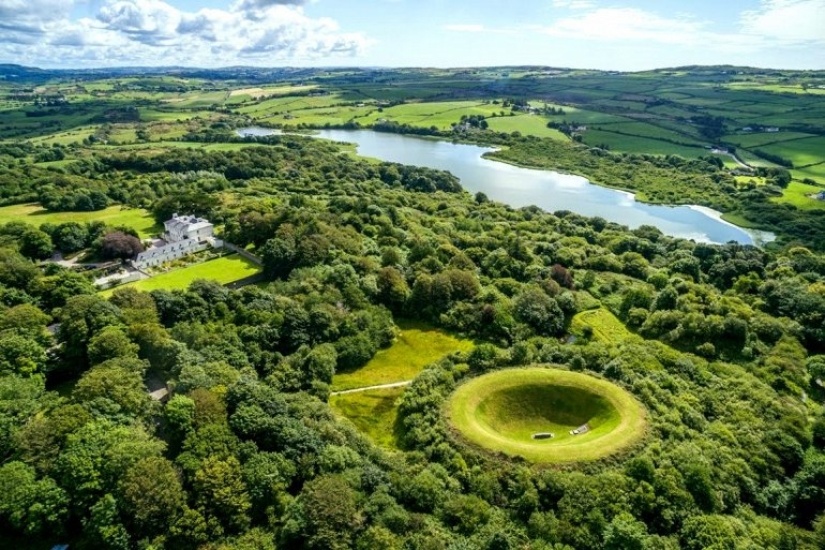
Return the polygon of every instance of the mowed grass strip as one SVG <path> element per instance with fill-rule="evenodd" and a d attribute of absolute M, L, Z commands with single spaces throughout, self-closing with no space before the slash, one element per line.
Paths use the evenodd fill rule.
<path fill-rule="evenodd" d="M 617 343 L 632 335 L 632 334 L 619 319 L 608 310 L 604 308 L 593 309 L 595 310 L 584 311 L 579 313 L 574 316 L 572 320 L 572 330 L 578 334 L 584 333 L 584 327 L 590 327 L 594 338 L 599 341 L 606 343 Z"/>
<path fill-rule="evenodd" d="M 127 226 L 136 230 L 142 238 L 147 238 L 160 232 L 162 228 L 154 219 L 150 213 L 143 209 L 112 206 L 103 210 L 88 212 L 53 212 L 45 210 L 42 206 L 36 203 L 0 207 L 0 224 L 7 223 L 11 221 L 22 221 L 38 227 L 43 223 L 59 224 L 69 222 L 75 222 L 82 223 L 94 221 L 102 221 L 108 225 L 119 226 Z"/>
<path fill-rule="evenodd" d="M 260 270 L 259 266 L 245 258 L 236 254 L 227 256 L 171 271 L 143 280 L 102 291 L 100 295 L 107 298 L 118 288 L 132 287 L 138 290 L 147 292 L 160 289 L 168 290 L 185 289 L 194 281 L 198 279 L 210 279 L 222 284 L 233 282 L 257 274 Z"/>
<path fill-rule="evenodd" d="M 404 390 L 403 386 L 394 388 L 379 389 L 347 394 L 331 396 L 329 402 L 335 412 L 351 421 L 357 429 L 372 439 L 376 444 L 389 449 L 398 449 L 398 437 L 396 421 L 398 412 L 397 403 Z"/>
<path fill-rule="evenodd" d="M 455 351 L 469 351 L 473 345 L 472 341 L 459 339 L 424 323 L 406 320 L 396 320 L 401 333 L 389 348 L 381 350 L 364 366 L 354 371 L 339 373 L 334 376 L 331 389 L 337 391 L 380 385 L 410 380 L 419 374 L 425 366 Z"/>
<path fill-rule="evenodd" d="M 543 464 L 565 463 L 596 460 L 611 455 L 640 441 L 646 432 L 645 409 L 631 394 L 610 382 L 584 374 L 549 368 L 532 367 L 521 369 L 506 369 L 471 379 L 456 390 L 446 405 L 447 419 L 464 439 L 485 450 L 521 457 L 531 462 Z M 585 424 L 589 424 L 589 430 L 579 435 L 571 435 L 569 431 Z M 547 439 L 532 439 L 533 433 L 553 432 L 554 437 Z"/>

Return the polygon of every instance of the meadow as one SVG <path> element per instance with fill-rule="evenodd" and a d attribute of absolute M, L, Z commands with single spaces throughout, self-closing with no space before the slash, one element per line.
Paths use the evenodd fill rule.
<path fill-rule="evenodd" d="M 566 135 L 556 129 L 547 127 L 548 119 L 537 115 L 529 115 L 524 114 L 515 116 L 496 117 L 487 119 L 488 124 L 490 129 L 494 131 L 511 133 L 517 131 L 524 135 L 531 135 L 541 137 L 545 137 L 565 141 L 569 139 Z"/>
<path fill-rule="evenodd" d="M 619 319 L 608 310 L 602 307 L 601 308 L 584 311 L 576 314 L 573 318 L 571 324 L 571 328 L 572 332 L 578 335 L 582 335 L 586 331 L 585 327 L 589 327 L 595 340 L 605 343 L 616 344 L 632 335 L 632 334 Z"/>
<path fill-rule="evenodd" d="M 161 232 L 162 228 L 154 219 L 150 213 L 144 209 L 123 207 L 118 205 L 109 207 L 103 210 L 87 212 L 52 212 L 46 210 L 36 203 L 0 207 L 0 224 L 7 223 L 11 221 L 22 221 L 38 227 L 44 223 L 55 224 L 70 222 L 84 223 L 94 221 L 100 221 L 110 225 L 126 226 L 135 229 L 142 238 L 148 238 Z"/>
<path fill-rule="evenodd" d="M 471 341 L 457 338 L 424 323 L 400 319 L 395 322 L 400 329 L 396 340 L 389 348 L 378 351 L 371 361 L 362 367 L 353 371 L 338 373 L 334 376 L 331 389 L 337 391 L 411 380 L 429 364 L 448 354 L 458 351 L 469 351 L 473 345 Z"/>
<path fill-rule="evenodd" d="M 404 390 L 404 387 L 377 389 L 340 395 L 330 396 L 329 403 L 335 412 L 349 420 L 353 425 L 379 445 L 385 448 L 392 449 L 398 449 L 397 402 Z"/>
<path fill-rule="evenodd" d="M 771 199 L 775 202 L 791 204 L 800 209 L 807 210 L 825 210 L 825 201 L 815 199 L 810 196 L 825 190 L 825 187 L 815 186 L 793 181 L 789 185 L 784 191 L 782 196 Z"/>
<path fill-rule="evenodd" d="M 222 284 L 226 284 L 260 273 L 260 267 L 242 256 L 234 254 L 216 259 L 169 271 L 150 278 L 120 286 L 115 288 L 131 287 L 141 291 L 186 289 L 196 279 L 206 279 L 215 281 Z M 99 292 L 102 297 L 109 297 L 116 289 L 111 289 Z"/>

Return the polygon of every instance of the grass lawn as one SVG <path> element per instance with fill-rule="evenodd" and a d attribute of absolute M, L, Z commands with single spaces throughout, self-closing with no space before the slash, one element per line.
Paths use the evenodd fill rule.
<path fill-rule="evenodd" d="M 195 279 L 210 279 L 225 284 L 259 273 L 260 269 L 256 264 L 241 256 L 234 254 L 213 260 L 174 270 L 150 278 L 125 285 L 115 288 L 122 288 L 129 286 L 145 292 L 158 289 L 172 290 L 177 289 L 186 289 Z M 114 288 L 100 292 L 100 296 L 107 297 L 113 293 Z"/>
<path fill-rule="evenodd" d="M 579 334 L 583 333 L 584 327 L 588 326 L 592 328 L 594 340 L 609 343 L 617 343 L 632 335 L 629 330 L 609 310 L 602 308 L 586 311 L 583 311 L 575 315 L 572 321 L 572 328 L 575 333 Z"/>
<path fill-rule="evenodd" d="M 584 374 L 555 369 L 531 368 L 501 370 L 472 379 L 459 387 L 446 405 L 447 418 L 463 437 L 473 444 L 488 450 L 521 457 L 534 463 L 564 463 L 595 460 L 612 454 L 637 442 L 644 436 L 646 428 L 644 408 L 630 393 L 607 381 Z M 548 439 L 533 439 L 532 434 L 551 432 L 555 436 Z M 589 430 L 579 435 L 571 435 L 570 431 L 586 424 Z"/>
<path fill-rule="evenodd" d="M 401 331 L 393 345 L 386 349 L 378 351 L 374 357 L 364 366 L 354 371 L 335 374 L 331 390 L 337 391 L 410 380 L 422 371 L 425 366 L 452 352 L 459 351 L 468 351 L 473 345 L 471 341 L 458 339 L 440 330 L 420 322 L 398 320 L 397 324 Z"/>
<path fill-rule="evenodd" d="M 149 212 L 143 209 L 135 209 L 119 206 L 112 206 L 103 210 L 88 212 L 49 212 L 36 203 L 29 204 L 15 205 L 0 207 L 0 224 L 12 221 L 23 221 L 36 226 L 46 223 L 58 224 L 68 222 L 76 222 L 83 223 L 93 221 L 101 221 L 109 225 L 122 225 L 130 227 L 136 230 L 142 238 L 146 238 L 161 231 L 162 227 L 157 224 Z"/>
<path fill-rule="evenodd" d="M 532 135 L 540 137 L 548 137 L 564 141 L 569 141 L 568 137 L 558 130 L 547 127 L 548 119 L 535 115 L 518 115 L 516 116 L 495 117 L 486 119 L 491 130 L 510 133 L 517 131 L 524 135 Z"/>
<path fill-rule="evenodd" d="M 808 195 L 816 194 L 824 190 L 822 187 L 814 186 L 795 181 L 792 181 L 784 191 L 782 196 L 771 199 L 775 202 L 792 204 L 800 209 L 810 210 L 825 210 L 825 201 L 813 199 Z"/>
<path fill-rule="evenodd" d="M 359 430 L 371 438 L 374 442 L 383 447 L 391 449 L 398 449 L 396 425 L 397 411 L 396 403 L 404 390 L 403 386 L 334 396 L 330 397 L 329 403 L 336 412 L 350 420 Z"/>

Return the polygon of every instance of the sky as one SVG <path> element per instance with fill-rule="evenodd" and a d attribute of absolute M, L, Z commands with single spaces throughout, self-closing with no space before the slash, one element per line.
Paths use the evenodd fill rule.
<path fill-rule="evenodd" d="M 791 69 L 825 69 L 825 0 L 526 0 L 201 0 L 0 0 L 0 62 L 51 68 L 74 68 L 128 66 L 185 66 L 211 68 L 230 66 L 307 66 L 462 67 L 500 65 L 533 65 L 631 71 L 699 64 L 728 64 Z"/>

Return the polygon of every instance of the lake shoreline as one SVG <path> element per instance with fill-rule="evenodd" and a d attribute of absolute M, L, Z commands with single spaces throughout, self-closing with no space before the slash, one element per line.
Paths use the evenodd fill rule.
<path fill-rule="evenodd" d="M 751 235 L 755 246 L 761 247 L 776 240 L 776 235 L 769 230 L 763 229 L 754 225 L 737 224 L 734 220 L 727 218 L 733 213 L 717 210 L 711 206 L 685 202 L 681 203 L 668 203 L 651 200 L 642 192 L 595 180 L 583 173 L 572 172 L 561 168 L 555 168 L 549 169 L 545 167 L 523 163 L 495 156 L 496 152 L 501 149 L 496 148 L 496 150 L 483 154 L 481 158 L 517 167 L 576 176 L 584 178 L 591 184 L 616 191 L 625 193 L 635 201 L 645 204 L 669 207 L 683 206 L 700 212 L 720 222 L 741 230 Z"/>
<path fill-rule="evenodd" d="M 733 241 L 746 245 L 760 246 L 776 238 L 770 234 L 752 231 L 722 219 L 722 213 L 708 208 L 704 205 L 659 203 L 647 200 L 643 193 L 628 189 L 592 181 L 585 175 L 552 168 L 526 165 L 496 156 L 503 148 L 491 144 L 469 143 L 465 140 L 449 140 L 428 136 L 424 139 L 413 139 L 421 136 L 381 132 L 368 129 L 351 130 L 331 129 L 317 129 L 311 136 L 355 145 L 357 156 L 448 171 L 458 177 L 464 190 L 471 195 L 481 191 L 492 200 L 517 208 L 534 205 L 548 212 L 569 211 L 585 217 L 599 217 L 631 229 L 644 225 L 653 225 L 668 236 L 703 242 L 722 244 Z M 238 135 L 260 134 L 261 128 L 238 129 Z"/>

